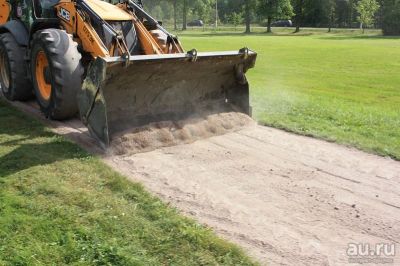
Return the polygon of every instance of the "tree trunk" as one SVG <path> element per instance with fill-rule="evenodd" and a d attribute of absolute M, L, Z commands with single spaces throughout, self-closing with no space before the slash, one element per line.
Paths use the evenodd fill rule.
<path fill-rule="evenodd" d="M 218 0 L 216 0 L 215 7 L 215 27 L 217 30 L 218 26 Z"/>
<path fill-rule="evenodd" d="M 295 33 L 296 33 L 300 32 L 300 28 L 302 23 L 303 11 L 304 0 L 297 0 L 296 15 L 296 28 L 294 32 Z"/>
<path fill-rule="evenodd" d="M 183 21 L 182 30 L 187 30 L 187 0 L 184 0 L 183 3 Z"/>
<path fill-rule="evenodd" d="M 353 0 L 350 0 L 349 3 L 349 21 L 350 19 L 348 27 L 351 28 L 352 28 L 353 22 L 353 7 L 354 5 Z"/>
<path fill-rule="evenodd" d="M 273 18 L 269 17 L 267 19 L 267 33 L 272 33 L 271 25 L 272 23 L 272 19 Z"/>
<path fill-rule="evenodd" d="M 173 4 L 174 12 L 173 10 L 174 14 L 174 30 L 177 30 L 177 0 L 174 0 L 174 6 Z"/>
<path fill-rule="evenodd" d="M 245 33 L 251 33 L 251 18 L 250 9 L 250 5 L 248 1 L 246 1 L 245 6 L 245 16 L 246 28 Z"/>

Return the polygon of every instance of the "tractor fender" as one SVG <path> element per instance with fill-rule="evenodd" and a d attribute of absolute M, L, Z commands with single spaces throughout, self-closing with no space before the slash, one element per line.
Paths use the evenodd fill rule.
<path fill-rule="evenodd" d="M 29 40 L 29 35 L 28 31 L 25 26 L 21 21 L 17 20 L 12 20 L 5 23 L 6 24 L 0 26 L 0 34 L 3 33 L 8 32 L 12 34 L 18 44 L 22 46 L 28 46 Z"/>

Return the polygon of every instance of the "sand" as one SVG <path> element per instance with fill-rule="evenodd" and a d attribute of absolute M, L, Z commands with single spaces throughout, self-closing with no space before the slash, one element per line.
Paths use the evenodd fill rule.
<path fill-rule="evenodd" d="M 208 138 L 214 136 L 221 135 L 239 130 L 246 126 L 253 125 L 256 123 L 248 116 L 239 112 L 222 112 L 224 113 L 201 115 L 197 115 L 191 118 L 175 122 L 171 121 L 152 123 L 143 127 L 130 129 L 113 136 L 112 137 L 110 148 L 108 152 L 115 155 L 126 155 L 151 151 L 159 148 L 172 146 L 182 144 L 192 143 L 195 141 Z"/>
<path fill-rule="evenodd" d="M 190 144 L 167 147 L 144 153 L 139 153 L 128 156 L 112 156 L 104 159 L 108 164 L 134 181 L 144 184 L 146 188 L 187 215 L 214 229 L 218 234 L 244 247 L 250 255 L 266 265 L 347 265 L 349 261 L 346 251 L 349 243 L 397 243 L 397 250 L 394 265 L 400 265 L 400 162 L 366 153 L 332 143 L 292 134 L 275 129 L 259 126 L 249 126 L 241 130 L 197 141 Z"/>
<path fill-rule="evenodd" d="M 174 141 L 161 141 L 161 147 L 150 145 L 150 152 L 128 153 L 122 149 L 121 155 L 100 153 L 94 142 L 80 122 L 76 119 L 61 123 L 43 119 L 39 111 L 26 104 L 16 103 L 12 104 L 42 120 L 57 132 L 92 152 L 99 154 L 106 163 L 133 181 L 142 183 L 149 191 L 185 214 L 212 228 L 217 234 L 240 245 L 252 256 L 263 264 L 274 265 L 347 265 L 349 261 L 346 251 L 349 243 L 397 243 L 397 250 L 393 265 L 400 265 L 400 162 L 359 151 L 355 149 L 307 137 L 295 135 L 276 129 L 254 125 L 245 125 L 238 130 L 228 132 L 222 135 L 204 138 L 205 134 L 198 140 L 193 142 L 194 137 L 181 139 L 175 132 L 185 128 L 169 124 L 164 126 L 168 139 L 173 136 Z M 133 142 L 133 149 L 145 151 L 149 146 L 137 148 Z M 183 144 L 189 139 L 191 143 L 169 146 L 175 141 Z"/>

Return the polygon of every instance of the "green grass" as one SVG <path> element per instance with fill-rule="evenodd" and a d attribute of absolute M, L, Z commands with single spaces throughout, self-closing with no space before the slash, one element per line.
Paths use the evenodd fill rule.
<path fill-rule="evenodd" d="M 336 30 L 334 34 L 327 34 L 320 30 L 307 29 L 295 36 L 287 29 L 275 34 L 258 33 L 247 35 L 236 32 L 206 32 L 198 31 L 178 32 L 186 49 L 196 47 L 199 51 L 232 50 L 247 46 L 259 53 L 256 68 L 249 71 L 248 76 L 251 86 L 251 97 L 255 116 L 261 123 L 294 132 L 317 137 L 357 147 L 364 150 L 400 160 L 400 38 L 386 38 L 378 35 L 379 31 L 370 31 L 363 36 L 358 30 Z"/>
<path fill-rule="evenodd" d="M 130 182 L 106 166 L 98 159 L 88 154 L 75 145 L 52 133 L 39 123 L 26 117 L 0 100 L 0 265 L 196 265 L 254 265 L 237 247 L 218 238 L 208 229 L 187 218 L 180 216 L 177 211 L 151 196 L 139 185 Z"/>

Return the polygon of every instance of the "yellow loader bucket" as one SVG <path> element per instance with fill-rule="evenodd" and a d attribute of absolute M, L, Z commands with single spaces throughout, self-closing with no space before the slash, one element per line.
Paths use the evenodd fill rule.
<path fill-rule="evenodd" d="M 99 141 L 104 148 L 108 147 L 114 135 L 135 128 L 140 127 L 152 122 L 171 121 L 184 119 L 193 115 L 200 109 L 213 113 L 232 110 L 251 115 L 251 108 L 249 104 L 249 86 L 245 76 L 248 69 L 254 67 L 257 54 L 246 47 L 237 52 L 226 52 L 198 53 L 194 50 L 186 54 L 149 55 L 131 56 L 129 61 L 119 57 L 105 58 L 98 58 L 89 66 L 88 71 L 78 98 L 81 119 L 95 138 Z"/>

